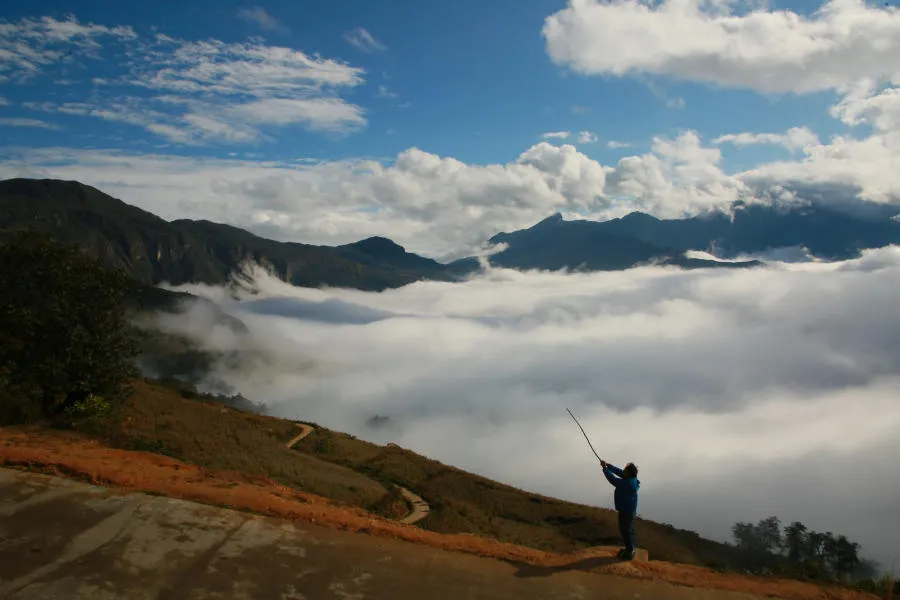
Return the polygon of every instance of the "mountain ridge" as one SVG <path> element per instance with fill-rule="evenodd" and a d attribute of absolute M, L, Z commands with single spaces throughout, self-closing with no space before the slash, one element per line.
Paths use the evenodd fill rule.
<path fill-rule="evenodd" d="M 477 257 L 462 258 L 446 264 L 411 252 L 389 238 L 378 235 L 347 244 L 328 246 L 266 239 L 241 228 L 207 220 L 176 219 L 169 221 L 78 181 L 16 178 L 0 181 L 0 236 L 22 229 L 37 229 L 83 249 L 109 266 L 125 268 L 135 280 L 145 285 L 198 283 L 224 285 L 245 261 L 257 262 L 291 285 L 311 287 L 346 287 L 379 292 L 422 280 L 457 281 L 481 269 Z M 493 234 L 487 243 L 506 247 L 487 257 L 491 266 L 518 269 L 593 271 L 622 270 L 650 264 L 684 268 L 746 268 L 764 264 L 756 260 L 737 260 L 740 256 L 764 253 L 771 249 L 803 246 L 819 259 L 840 260 L 855 257 L 864 249 L 900 243 L 900 210 L 879 206 L 868 207 L 858 215 L 822 206 L 784 208 L 736 203 L 731 214 L 717 211 L 690 218 L 665 220 L 637 211 L 608 221 L 567 220 L 557 211 L 529 228 Z M 687 250 L 705 251 L 727 260 L 721 261 L 686 257 Z"/>

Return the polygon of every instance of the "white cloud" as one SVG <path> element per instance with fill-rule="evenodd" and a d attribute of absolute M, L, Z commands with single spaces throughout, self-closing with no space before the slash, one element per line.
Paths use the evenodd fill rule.
<path fill-rule="evenodd" d="M 642 471 L 641 515 L 727 540 L 731 523 L 775 514 L 786 520 L 800 519 L 813 528 L 843 533 L 862 543 L 865 554 L 888 559 L 900 532 L 900 506 L 890 500 L 900 493 L 900 468 L 895 460 L 900 414 L 895 392 L 900 379 L 900 323 L 893 316 L 893 302 L 900 279 L 900 248 L 884 248 L 855 261 L 835 264 L 778 264 L 762 270 L 692 271 L 646 268 L 625 272 L 572 275 L 494 271 L 463 284 L 419 283 L 382 293 L 294 288 L 262 276 L 256 283 L 262 294 L 234 304 L 222 290 L 206 290 L 249 325 L 251 339 L 238 338 L 192 317 L 167 321 L 214 348 L 259 349 L 266 358 L 218 375 L 253 400 L 266 402 L 278 415 L 310 420 L 381 443 L 392 441 L 437 459 L 530 490 L 593 505 L 611 506 L 612 488 L 598 487 L 596 462 L 564 408 L 575 411 L 603 457 L 617 463 L 634 460 Z M 391 417 L 392 428 L 368 429 L 366 420 L 376 414 Z M 865 470 L 851 466 L 865 456 Z M 791 485 L 802 471 L 804 486 Z"/>
<path fill-rule="evenodd" d="M 627 142 L 623 142 L 614 140 L 607 141 L 607 148 L 613 149 L 617 149 L 628 148 L 632 146 L 632 144 Z"/>
<path fill-rule="evenodd" d="M 864 80 L 846 94 L 830 111 L 832 116 L 839 119 L 846 124 L 853 126 L 864 124 L 870 125 L 880 132 L 900 132 L 900 87 L 888 87 L 878 90 L 876 84 L 869 80 Z"/>
<path fill-rule="evenodd" d="M 793 127 L 783 134 L 765 133 L 744 133 L 723 135 L 715 139 L 713 143 L 717 144 L 730 143 L 739 146 L 759 144 L 769 144 L 780 145 L 791 151 L 798 151 L 808 147 L 816 146 L 820 144 L 818 137 L 806 127 Z"/>
<path fill-rule="evenodd" d="M 0 126 L 21 127 L 39 128 L 55 130 L 60 128 L 58 125 L 46 122 L 41 120 L 28 118 L 0 118 Z"/>
<path fill-rule="evenodd" d="M 360 26 L 354 29 L 346 32 L 343 35 L 344 40 L 355 47 L 365 52 L 384 51 L 387 47 L 375 38 L 365 29 Z"/>
<path fill-rule="evenodd" d="M 18 81 L 31 79 L 48 66 L 60 62 L 71 61 L 80 56 L 95 56 L 101 45 L 98 40 L 107 39 L 122 41 L 133 40 L 137 37 L 133 29 L 126 26 L 110 27 L 89 23 L 81 23 L 72 16 L 63 22 L 50 16 L 39 19 L 25 18 L 15 22 L 0 22 L 0 81 L 14 79 Z"/>
<path fill-rule="evenodd" d="M 666 107 L 676 109 L 683 109 L 685 106 L 685 101 L 679 97 L 669 98 L 666 101 Z"/>
<path fill-rule="evenodd" d="M 248 143 L 268 139 L 272 128 L 299 125 L 313 132 L 351 133 L 365 127 L 367 123 L 360 106 L 346 102 L 340 95 L 342 90 L 351 89 L 363 83 L 364 70 L 339 61 L 311 55 L 290 48 L 265 45 L 257 41 L 245 43 L 226 43 L 219 40 L 187 41 L 159 34 L 152 41 L 139 37 L 126 49 L 128 69 L 124 75 L 95 89 L 85 101 L 58 104 L 30 102 L 25 107 L 53 112 L 58 111 L 132 124 L 179 144 L 201 144 L 213 142 Z M 121 86 L 135 86 L 151 91 L 154 95 L 123 95 Z"/>
<path fill-rule="evenodd" d="M 598 139 L 597 135 L 591 132 L 587 131 L 582 131 L 579 133 L 578 142 L 580 144 L 590 144 L 597 143 Z"/>
<path fill-rule="evenodd" d="M 185 93 L 196 92 L 258 97 L 290 96 L 343 87 L 354 87 L 362 83 L 364 70 L 335 60 L 310 56 L 300 51 L 284 47 L 268 46 L 257 43 L 226 43 L 218 40 L 194 41 L 175 41 L 162 44 L 164 50 L 151 56 L 149 62 L 137 64 L 134 83 L 154 89 Z"/>
<path fill-rule="evenodd" d="M 551 132 L 545 133 L 541 136 L 545 139 L 567 139 L 571 134 L 571 132 L 565 131 L 560 131 L 558 132 Z"/>
<path fill-rule="evenodd" d="M 1 96 L 0 97 L 0 106 L 6 106 L 10 105 L 10 103 L 5 97 Z"/>
<path fill-rule="evenodd" d="M 383 85 L 379 85 L 378 93 L 378 97 L 386 98 L 395 99 L 399 97 L 399 95 L 389 90 L 387 86 Z"/>
<path fill-rule="evenodd" d="M 351 242 L 374 234 L 391 237 L 411 250 L 445 258 L 469 254 L 498 230 L 526 227 L 556 211 L 597 211 L 610 203 L 602 194 L 606 169 L 569 145 L 557 147 L 543 141 L 507 164 L 470 165 L 412 148 L 400 153 L 389 167 L 374 161 L 344 161 L 310 164 L 291 162 L 225 160 L 53 148 L 5 151 L 0 162 L 0 176 L 57 177 L 83 181 L 166 218 L 204 218 L 248 228 L 262 235 L 305 242 L 331 244 Z"/>
<path fill-rule="evenodd" d="M 704 148 L 699 137 L 694 131 L 684 132 L 674 139 L 655 137 L 652 143 L 651 152 L 638 156 L 630 156 L 620 159 L 607 176 L 606 194 L 631 200 L 619 210 L 643 209 L 664 218 L 678 218 L 687 214 L 695 214 L 726 206 L 739 199 L 752 199 L 752 191 L 739 179 L 726 174 L 720 169 L 721 153 L 717 148 Z"/>
<path fill-rule="evenodd" d="M 496 233 L 528 227 L 556 211 L 603 219 L 641 210 L 663 218 L 677 218 L 728 207 L 733 201 L 790 203 L 817 202 L 848 205 L 864 200 L 900 204 L 900 173 L 893 166 L 900 144 L 897 135 L 883 132 L 862 140 L 837 136 L 827 144 L 813 143 L 812 134 L 801 128 L 782 134 L 753 134 L 715 141 L 783 143 L 803 150 L 801 160 L 768 163 L 740 173 L 727 175 L 721 168 L 721 149 L 705 145 L 697 132 L 683 131 L 676 138 L 654 137 L 648 153 L 622 157 L 613 165 L 602 165 L 569 144 L 538 143 L 507 163 L 474 165 L 409 147 L 390 164 L 367 160 L 310 163 L 222 160 L 52 148 L 38 150 L 8 149 L 0 166 L 0 175 L 74 179 L 87 182 L 166 218 L 203 218 L 240 226 L 267 237 L 321 244 L 342 244 L 373 235 L 386 235 L 412 251 L 445 260 L 476 253 L 486 239 Z M 254 139 L 258 127 L 309 121 L 345 129 L 355 121 L 361 127 L 364 119 L 337 103 L 297 103 L 263 98 L 248 106 L 240 105 L 218 112 L 189 111 L 192 122 L 161 125 L 127 106 L 103 113 L 103 118 L 141 120 L 160 135 L 187 143 L 202 135 L 239 141 Z M 79 115 L 97 108 L 71 103 L 57 106 L 58 110 Z"/>
<path fill-rule="evenodd" d="M 284 34 L 289 33 L 289 30 L 263 8 L 259 6 L 255 6 L 238 10 L 237 16 L 242 19 L 257 26 L 264 31 L 272 31 Z"/>
<path fill-rule="evenodd" d="M 755 8 L 739 13 L 735 9 L 738 5 L 727 2 L 704 2 L 700 0 L 663 0 L 655 4 L 631 0 L 604 2 L 597 0 L 570 0 L 568 6 L 546 18 L 543 29 L 547 52 L 556 63 L 585 74 L 621 76 L 640 73 L 754 89 L 766 93 L 795 92 L 800 93 L 845 88 L 864 76 L 884 81 L 897 76 L 900 53 L 900 10 L 867 4 L 862 0 L 829 0 L 809 17 L 784 9 Z"/>

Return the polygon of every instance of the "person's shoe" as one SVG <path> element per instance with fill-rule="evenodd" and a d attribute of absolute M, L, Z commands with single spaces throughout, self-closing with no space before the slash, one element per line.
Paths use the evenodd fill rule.
<path fill-rule="evenodd" d="M 629 551 L 623 548 L 617 555 L 617 557 L 626 560 L 633 560 L 635 553 L 633 550 Z"/>

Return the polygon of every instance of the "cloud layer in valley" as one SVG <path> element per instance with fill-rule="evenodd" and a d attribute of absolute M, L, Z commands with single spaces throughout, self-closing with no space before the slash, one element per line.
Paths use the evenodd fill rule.
<path fill-rule="evenodd" d="M 890 563 L 900 531 L 900 468 L 894 458 L 900 449 L 900 406 L 895 397 L 900 378 L 900 324 L 894 317 L 894 300 L 900 281 L 900 247 L 886 247 L 845 263 L 774 263 L 764 270 L 692 271 L 646 268 L 614 273 L 579 274 L 491 271 L 462 284 L 419 283 L 382 293 L 294 288 L 259 273 L 255 284 L 261 293 L 236 303 L 221 289 L 193 285 L 187 289 L 218 301 L 248 325 L 251 337 L 241 337 L 195 312 L 159 321 L 164 328 L 186 331 L 214 349 L 245 348 L 255 357 L 236 370 L 223 369 L 216 375 L 279 415 L 310 420 L 381 443 L 392 441 L 438 459 L 526 489 L 594 505 L 610 506 L 612 493 L 565 407 L 576 412 L 604 458 L 621 463 L 632 459 L 642 468 L 641 514 L 727 540 L 731 523 L 774 515 L 844 534 L 862 543 L 865 554 Z M 372 430 L 365 422 L 375 415 L 390 417 L 389 426 Z"/>

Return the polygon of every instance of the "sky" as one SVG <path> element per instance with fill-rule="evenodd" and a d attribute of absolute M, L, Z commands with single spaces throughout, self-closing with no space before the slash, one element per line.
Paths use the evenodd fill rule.
<path fill-rule="evenodd" d="M 223 382 L 278 416 L 309 421 L 380 444 L 392 442 L 438 460 L 526 490 L 595 506 L 613 508 L 613 492 L 566 407 L 578 417 L 602 458 L 620 466 L 632 460 L 640 469 L 639 515 L 728 542 L 733 523 L 779 516 L 785 524 L 798 519 L 814 530 L 845 535 L 862 545 L 862 554 L 888 570 L 900 551 L 900 462 L 900 405 L 895 394 L 900 382 L 900 326 L 893 301 L 900 286 L 900 247 L 885 247 L 846 262 L 771 262 L 762 270 L 688 270 L 648 267 L 619 272 L 565 274 L 491 269 L 463 283 L 421 282 L 383 292 L 292 287 L 255 269 L 251 293 L 232 300 L 229 289 L 195 285 L 182 288 L 213 300 L 248 326 L 248 334 L 235 333 L 208 311 L 208 304 L 189 305 L 184 313 L 159 316 L 153 324 L 165 331 L 182 333 L 208 349 L 237 352 L 216 366 L 207 384 L 211 390 Z M 374 416 L 390 417 L 386 425 L 375 428 L 367 422 Z"/>
<path fill-rule="evenodd" d="M 600 219 L 640 210 L 670 219 L 725 207 L 737 199 L 767 203 L 859 200 L 897 204 L 900 176 L 896 163 L 900 126 L 900 13 L 893 3 L 855 1 L 768 3 L 758 0 L 571 1 L 553 0 L 434 3 L 405 0 L 376 4 L 362 0 L 294 3 L 170 2 L 146 3 L 35 0 L 6 6 L 0 26 L 0 177 L 54 177 L 79 180 L 166 218 L 203 218 L 239 225 L 269 238 L 321 244 L 342 244 L 373 235 L 390 237 L 410 250 L 444 261 L 469 254 L 495 233 L 529 226 L 551 214 Z"/>

